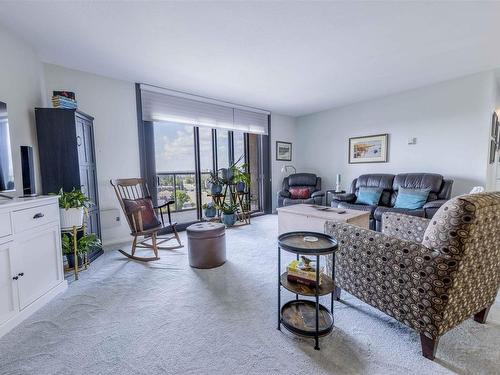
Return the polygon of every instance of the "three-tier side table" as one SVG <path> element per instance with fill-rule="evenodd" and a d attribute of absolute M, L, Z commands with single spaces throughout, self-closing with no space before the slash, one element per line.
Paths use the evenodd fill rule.
<path fill-rule="evenodd" d="M 315 349 L 319 351 L 319 337 L 327 335 L 332 331 L 334 322 L 333 313 L 335 294 L 335 252 L 337 248 L 337 241 L 332 237 L 322 233 L 300 231 L 281 234 L 278 239 L 278 330 L 281 330 L 281 325 L 294 334 L 315 339 Z M 288 281 L 287 272 L 282 273 L 281 268 L 281 250 L 296 254 L 297 261 L 300 255 L 316 257 L 316 282 L 314 287 L 310 287 L 303 284 Z M 321 275 L 320 256 L 324 256 L 332 254 L 332 271 L 331 276 Z M 287 302 L 281 307 L 281 291 L 282 287 L 295 294 L 295 299 Z M 331 303 L 330 310 L 319 303 L 319 296 L 331 294 Z M 299 299 L 299 295 L 306 297 L 313 297 L 315 300 Z"/>

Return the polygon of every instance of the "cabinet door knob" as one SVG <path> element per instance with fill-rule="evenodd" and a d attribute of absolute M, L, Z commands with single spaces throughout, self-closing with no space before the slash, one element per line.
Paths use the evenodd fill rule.
<path fill-rule="evenodd" d="M 19 277 L 17 276 L 15 276 L 11 279 L 16 280 L 18 280 Z"/>
<path fill-rule="evenodd" d="M 36 213 L 33 217 L 33 219 L 38 219 L 44 217 L 44 214 L 42 213 Z"/>
<path fill-rule="evenodd" d="M 17 275 L 21 277 L 24 276 L 24 273 L 22 272 Z"/>

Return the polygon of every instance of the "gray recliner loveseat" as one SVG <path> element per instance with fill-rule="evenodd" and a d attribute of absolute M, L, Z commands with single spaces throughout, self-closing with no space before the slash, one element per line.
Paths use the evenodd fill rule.
<path fill-rule="evenodd" d="M 348 193 L 342 194 L 336 194 L 332 200 L 331 206 L 334 207 L 367 211 L 370 212 L 370 228 L 378 231 L 382 231 L 382 215 L 387 212 L 394 212 L 409 215 L 427 218 L 431 218 L 444 203 L 450 199 L 453 182 L 453 180 L 444 179 L 442 175 L 430 173 L 404 173 L 399 175 L 385 174 L 368 174 L 362 175 L 353 180 Z M 426 202 L 422 208 L 416 209 L 396 208 L 394 207 L 398 194 L 399 188 L 414 189 L 429 189 L 430 191 Z M 382 188 L 383 192 L 377 205 L 368 205 L 356 203 L 358 192 L 361 187 L 374 188 Z"/>

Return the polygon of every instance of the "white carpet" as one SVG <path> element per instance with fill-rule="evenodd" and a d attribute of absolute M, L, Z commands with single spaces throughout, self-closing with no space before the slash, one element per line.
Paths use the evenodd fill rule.
<path fill-rule="evenodd" d="M 277 285 L 276 254 L 277 216 L 265 216 L 254 219 L 251 225 L 227 231 L 228 262 L 220 268 L 209 270 L 194 270 L 187 265 L 187 247 L 172 253 L 162 251 L 162 260 L 147 264 L 127 260 L 116 251 L 110 251 L 93 263 L 90 270 L 81 274 L 81 281 L 72 283 L 67 291 L 0 340 L 0 374 L 217 374 L 400 374 L 404 373 L 427 374 L 465 373 L 476 374 L 498 373 L 500 366 L 500 307 L 498 303 L 493 307 L 486 326 L 470 320 L 445 335 L 440 342 L 435 362 L 421 357 L 419 337 L 415 332 L 345 293 L 342 302 L 335 304 L 335 328 L 331 334 L 320 341 L 321 351 L 313 350 L 313 340 L 299 338 L 287 332 L 277 331 Z M 282 301 L 293 296 L 284 290 Z"/>

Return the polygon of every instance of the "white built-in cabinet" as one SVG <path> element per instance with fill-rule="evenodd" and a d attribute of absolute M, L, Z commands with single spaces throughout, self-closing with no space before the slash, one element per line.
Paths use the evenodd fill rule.
<path fill-rule="evenodd" d="M 37 197 L 35 198 L 18 198 L 14 200 L 0 202 L 0 337 L 7 332 L 67 287 L 67 283 L 64 279 L 58 204 L 58 197 Z"/>

